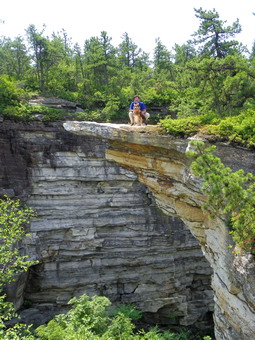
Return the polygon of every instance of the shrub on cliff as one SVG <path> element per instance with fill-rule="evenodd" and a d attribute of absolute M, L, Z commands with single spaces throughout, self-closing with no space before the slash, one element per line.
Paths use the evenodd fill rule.
<path fill-rule="evenodd" d="M 228 224 L 231 229 L 230 233 L 240 250 L 248 252 L 255 256 L 255 222 L 254 218 L 255 214 L 255 176 L 250 173 L 245 174 L 242 169 L 235 172 L 223 164 L 220 159 L 214 155 L 216 146 L 206 147 L 204 143 L 200 141 L 193 141 L 190 143 L 195 149 L 195 151 L 189 151 L 188 155 L 194 159 L 191 165 L 191 169 L 195 175 L 200 176 L 204 180 L 202 188 L 207 197 L 207 202 L 203 208 L 208 211 L 213 216 L 219 213 L 225 215 L 229 222 Z"/>
<path fill-rule="evenodd" d="M 24 227 L 34 215 L 33 209 L 22 206 L 21 202 L 17 200 L 12 200 L 6 197 L 0 200 L 0 339 L 29 339 L 25 337 L 30 335 L 30 330 L 20 325 L 16 325 L 12 328 L 6 328 L 5 322 L 14 316 L 12 304 L 5 301 L 4 289 L 7 284 L 14 280 L 16 275 L 28 269 L 35 261 L 28 261 L 26 256 L 21 256 L 17 247 L 18 242 L 25 236 Z"/>
<path fill-rule="evenodd" d="M 239 115 L 230 117 L 226 117 L 221 119 L 214 114 L 192 116 L 184 118 L 174 119 L 170 119 L 170 118 L 160 121 L 160 125 L 170 134 L 181 137 L 186 136 L 193 135 L 199 132 L 205 133 L 213 135 L 241 144 L 249 146 L 255 146 L 255 109 L 250 108 L 250 109 L 245 110 Z"/>
<path fill-rule="evenodd" d="M 26 93 L 23 89 L 16 86 L 16 84 L 9 76 L 5 75 L 0 75 L 0 113 L 5 107 L 10 106 L 17 106 L 21 103 L 22 99 L 26 97 Z"/>
<path fill-rule="evenodd" d="M 158 328 L 154 328 L 146 332 L 143 330 L 135 331 L 135 326 L 130 317 L 138 318 L 142 315 L 131 306 L 122 307 L 115 313 L 109 314 L 109 308 L 111 304 L 108 298 L 100 296 L 95 296 L 91 298 L 85 294 L 78 298 L 74 298 L 69 301 L 69 303 L 72 307 L 70 311 L 66 314 L 62 314 L 58 315 L 46 325 L 41 326 L 36 329 L 36 334 L 39 339 L 46 340 L 69 340 L 73 339 L 86 340 L 182 340 L 189 339 L 189 333 L 188 331 L 177 333 L 167 332 L 160 332 Z"/>

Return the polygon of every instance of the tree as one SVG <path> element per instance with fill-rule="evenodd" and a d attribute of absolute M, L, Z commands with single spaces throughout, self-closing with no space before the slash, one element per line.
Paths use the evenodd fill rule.
<path fill-rule="evenodd" d="M 0 75 L 0 109 L 2 110 L 7 106 L 17 106 L 20 104 L 22 96 L 25 95 L 24 91 L 16 86 L 15 82 L 8 76 L 6 75 Z"/>
<path fill-rule="evenodd" d="M 195 15 L 200 21 L 200 25 L 198 30 L 193 34 L 194 38 L 193 42 L 195 45 L 199 45 L 200 49 L 199 51 L 202 56 L 221 58 L 223 58 L 227 55 L 232 54 L 238 51 L 239 43 L 235 40 L 228 40 L 236 34 L 241 32 L 241 27 L 238 19 L 230 26 L 225 26 L 226 21 L 219 20 L 219 15 L 215 9 L 207 11 L 200 8 L 198 9 L 194 9 L 196 13 Z"/>
<path fill-rule="evenodd" d="M 171 63 L 171 54 L 167 49 L 165 45 L 163 45 L 159 37 L 156 40 L 156 45 L 154 51 L 154 56 L 153 61 L 154 65 L 154 69 L 158 71 L 163 70 L 169 69 L 169 67 Z"/>
<path fill-rule="evenodd" d="M 99 41 L 100 41 L 102 50 L 103 58 L 104 63 L 102 64 L 103 68 L 104 76 L 104 81 L 105 85 L 109 85 L 109 69 L 114 65 L 115 59 L 115 48 L 112 46 L 111 41 L 113 39 L 108 36 L 106 31 L 102 31 L 101 34 Z"/>
<path fill-rule="evenodd" d="M 123 306 L 124 308 L 118 309 L 116 313 L 110 313 L 109 310 L 111 303 L 108 298 L 101 296 L 96 296 L 90 297 L 85 294 L 78 298 L 73 298 L 68 302 L 72 307 L 70 311 L 65 314 L 58 315 L 46 325 L 40 326 L 36 329 L 37 338 L 44 340 L 68 340 L 72 339 L 87 340 L 163 340 L 170 339 L 174 340 L 183 339 L 188 339 L 189 331 L 183 331 L 182 334 L 175 334 L 171 332 L 160 332 L 156 327 L 146 332 L 142 330 L 137 331 L 135 325 L 132 321 L 141 318 L 141 313 L 130 305 Z"/>
<path fill-rule="evenodd" d="M 19 339 L 16 335 L 21 332 L 25 334 L 27 331 L 22 327 L 15 326 L 15 329 L 6 329 L 4 322 L 14 317 L 12 305 L 4 300 L 5 299 L 4 290 L 6 285 L 15 279 L 17 274 L 27 270 L 32 265 L 36 263 L 33 261 L 28 261 L 26 256 L 21 256 L 18 247 L 18 243 L 24 238 L 25 234 L 24 229 L 31 218 L 35 215 L 34 211 L 30 208 L 22 206 L 21 202 L 18 200 L 12 200 L 7 197 L 2 198 L 4 199 L 0 199 L 0 333 L 1 339 Z"/>
<path fill-rule="evenodd" d="M 77 84 L 85 78 L 85 74 L 83 62 L 83 58 L 80 46 L 77 44 L 75 44 L 74 47 L 74 51 L 75 69 L 75 76 L 76 84 Z"/>
<path fill-rule="evenodd" d="M 194 159 L 191 165 L 191 169 L 195 175 L 199 176 L 204 180 L 202 188 L 207 197 L 207 202 L 202 208 L 206 210 L 213 216 L 220 214 L 224 214 L 231 227 L 230 233 L 238 246 L 243 250 L 255 255 L 255 222 L 254 218 L 255 212 L 255 176 L 250 173 L 245 174 L 242 169 L 234 172 L 223 164 L 220 158 L 216 157 L 214 154 L 216 146 L 207 147 L 202 141 L 192 141 L 191 144 L 195 151 L 189 151 L 188 156 Z"/>
<path fill-rule="evenodd" d="M 33 55 L 32 57 L 35 63 L 37 76 L 38 78 L 39 83 L 39 87 L 42 92 L 45 92 L 46 73 L 46 69 L 47 69 L 46 65 L 48 61 L 48 40 L 44 37 L 43 36 L 44 29 L 40 32 L 38 32 L 35 26 L 36 25 L 30 25 L 27 29 L 26 31 L 31 47 L 33 51 Z"/>
<path fill-rule="evenodd" d="M 174 50 L 175 54 L 174 55 L 175 64 L 177 65 L 184 66 L 190 60 L 191 60 L 196 57 L 196 52 L 194 47 L 191 42 L 187 42 L 187 44 L 180 45 L 176 44 L 175 43 Z"/>
<path fill-rule="evenodd" d="M 1 64 L 0 73 L 3 74 L 7 74 L 13 77 L 18 80 L 24 79 L 27 73 L 30 68 L 30 60 L 26 46 L 23 41 L 23 38 L 19 36 L 13 40 L 4 38 L 0 44 L 0 66 Z"/>
<path fill-rule="evenodd" d="M 101 34 L 100 38 L 96 37 L 93 37 L 85 41 L 84 54 L 84 58 L 86 73 L 86 78 L 89 78 L 97 87 L 101 85 L 106 87 L 109 83 L 109 71 L 110 67 L 113 63 L 114 53 L 114 49 L 110 42 L 111 38 L 107 36 L 107 34 L 104 30 Z"/>
<path fill-rule="evenodd" d="M 170 109 L 174 111 L 181 117 L 213 113 L 220 117 L 239 114 L 243 107 L 254 102 L 255 92 L 254 78 L 255 74 L 253 63 L 248 60 L 241 55 L 229 55 L 222 59 L 212 58 L 204 58 L 202 59 L 198 57 L 190 60 L 184 66 L 179 68 L 175 78 L 175 87 L 179 93 L 171 105 Z"/>
<path fill-rule="evenodd" d="M 122 36 L 122 41 L 119 45 L 118 50 L 119 60 L 121 65 L 126 67 L 133 71 L 137 63 L 142 52 L 142 51 L 132 40 L 129 36 L 127 32 L 125 32 Z"/>

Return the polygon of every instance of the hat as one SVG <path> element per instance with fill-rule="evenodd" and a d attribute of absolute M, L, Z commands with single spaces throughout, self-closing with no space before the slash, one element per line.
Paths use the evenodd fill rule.
<path fill-rule="evenodd" d="M 140 100 L 141 99 L 139 95 L 135 95 L 134 97 L 133 95 L 133 101 L 137 96 Z"/>

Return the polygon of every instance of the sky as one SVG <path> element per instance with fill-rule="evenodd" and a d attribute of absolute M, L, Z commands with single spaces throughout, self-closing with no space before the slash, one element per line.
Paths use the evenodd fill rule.
<path fill-rule="evenodd" d="M 238 17 L 243 31 L 234 37 L 250 49 L 255 39 L 255 1 L 247 0 L 238 1 L 230 0 L 132 0 L 43 0 L 0 0 L 0 19 L 5 22 L 0 24 L 0 36 L 14 38 L 20 35 L 25 37 L 25 30 L 30 24 L 34 24 L 39 31 L 46 25 L 46 35 L 51 36 L 51 32 L 58 32 L 64 29 L 73 42 L 83 46 L 85 40 L 95 36 L 100 36 L 101 31 L 106 31 L 108 36 L 112 38 L 112 44 L 117 47 L 120 42 L 122 36 L 126 31 L 134 44 L 152 56 L 156 39 L 160 38 L 161 42 L 170 51 L 175 44 L 183 45 L 199 27 L 199 19 L 195 17 L 194 8 L 202 8 L 207 11 L 215 8 L 220 15 L 220 19 L 226 21 L 226 25 L 231 25 Z"/>

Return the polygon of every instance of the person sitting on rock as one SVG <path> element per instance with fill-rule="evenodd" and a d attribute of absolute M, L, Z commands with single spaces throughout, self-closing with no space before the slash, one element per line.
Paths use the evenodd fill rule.
<path fill-rule="evenodd" d="M 150 116 L 150 115 L 147 111 L 146 106 L 141 100 L 140 96 L 139 95 L 135 95 L 131 104 L 130 105 L 129 112 L 129 116 L 131 124 L 132 125 L 134 125 L 134 111 L 133 113 L 134 106 L 135 104 L 139 104 L 142 118 L 143 118 L 143 122 L 145 125 L 147 121 Z"/>

